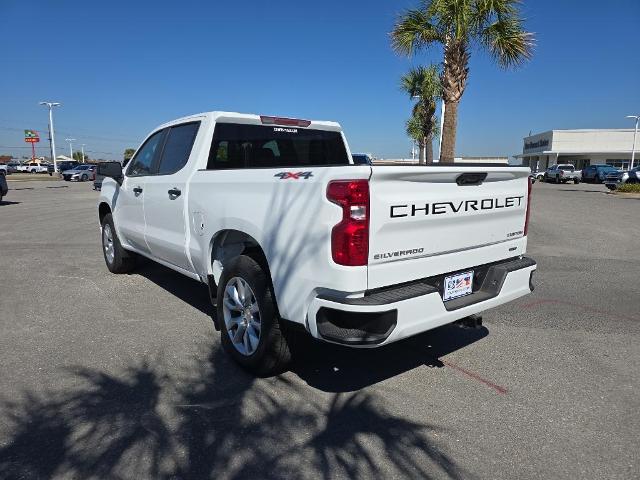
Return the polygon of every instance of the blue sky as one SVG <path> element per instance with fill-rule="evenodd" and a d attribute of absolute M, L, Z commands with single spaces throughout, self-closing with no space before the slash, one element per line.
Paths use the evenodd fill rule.
<path fill-rule="evenodd" d="M 22 130 L 26 128 L 41 130 L 41 154 L 48 152 L 46 137 L 47 113 L 37 102 L 48 99 L 64 103 L 55 113 L 58 152 L 69 152 L 64 137 L 74 136 L 94 158 L 120 158 L 125 147 L 136 147 L 148 131 L 164 121 L 200 111 L 225 110 L 339 121 L 345 130 L 353 151 L 367 151 L 386 158 L 409 155 L 410 143 L 403 130 L 412 104 L 398 88 L 399 78 L 411 65 L 441 62 L 441 52 L 435 48 L 410 59 L 399 57 L 390 48 L 388 35 L 399 12 L 417 4 L 417 0 L 244 1 L 124 1 L 0 0 L 0 68 L 0 154 L 30 151 L 8 147 L 23 146 Z M 623 116 L 640 113 L 640 1 L 615 0 L 605 3 L 588 0 L 525 0 L 523 9 L 528 29 L 537 34 L 536 57 L 521 69 L 506 72 L 498 68 L 483 54 L 474 50 L 468 87 L 460 105 L 457 147 L 458 155 L 512 155 L 521 151 L 522 138 L 530 132 L 564 128 L 626 128 L 632 124 Z"/>

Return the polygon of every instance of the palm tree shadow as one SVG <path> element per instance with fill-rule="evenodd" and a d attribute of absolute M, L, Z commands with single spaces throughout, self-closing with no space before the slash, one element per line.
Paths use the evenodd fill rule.
<path fill-rule="evenodd" d="M 75 478 L 152 478 L 157 479 L 230 478 L 373 477 L 384 471 L 386 476 L 429 478 L 435 474 L 461 479 L 462 472 L 434 441 L 436 426 L 407 420 L 390 413 L 373 393 L 322 395 L 289 375 L 268 379 L 256 379 L 236 367 L 219 348 L 213 348 L 205 361 L 195 359 L 177 374 L 169 375 L 161 359 L 147 360 L 126 367 L 116 375 L 87 368 L 67 369 L 76 386 L 70 390 L 37 394 L 26 392 L 20 401 L 3 402 L 2 406 L 11 427 L 11 435 L 0 445 L 0 479 Z"/>

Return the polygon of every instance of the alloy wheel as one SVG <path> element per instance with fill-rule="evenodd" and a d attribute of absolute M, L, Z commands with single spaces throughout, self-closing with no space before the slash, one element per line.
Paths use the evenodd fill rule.
<path fill-rule="evenodd" d="M 261 320 L 260 311 L 256 297 L 253 291 L 249 285 L 243 278 L 237 277 L 233 277 L 228 281 L 224 291 L 223 302 L 223 313 L 226 329 L 233 345 L 237 351 L 243 355 L 248 356 L 252 355 L 256 350 L 260 341 L 261 329 Z"/>
<path fill-rule="evenodd" d="M 107 261 L 110 265 L 113 263 L 115 256 L 114 244 L 113 237 L 113 233 L 109 223 L 105 223 L 103 227 L 102 235 L 103 245 L 104 250 Z"/>

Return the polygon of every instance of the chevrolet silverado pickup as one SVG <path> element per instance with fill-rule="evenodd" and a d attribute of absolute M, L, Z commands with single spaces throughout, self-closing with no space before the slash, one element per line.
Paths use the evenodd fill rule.
<path fill-rule="evenodd" d="M 124 169 L 119 162 L 99 163 L 98 174 L 105 176 L 97 204 L 105 266 L 113 273 L 131 272 L 138 256 L 146 257 L 207 285 L 215 309 L 214 324 L 221 332 L 222 347 L 243 367 L 261 376 L 282 371 L 290 360 L 292 340 L 304 331 L 316 339 L 356 347 L 378 347 L 468 317 L 530 293 L 536 262 L 525 256 L 531 191 L 528 168 L 499 165 L 355 165 L 339 123 L 222 112 L 209 112 L 171 121 L 153 130 Z"/>

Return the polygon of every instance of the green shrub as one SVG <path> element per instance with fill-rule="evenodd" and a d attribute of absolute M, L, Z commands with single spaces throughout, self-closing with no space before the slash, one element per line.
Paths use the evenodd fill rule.
<path fill-rule="evenodd" d="M 640 193 L 640 183 L 626 183 L 622 185 L 617 189 L 618 192 L 627 193 Z"/>

